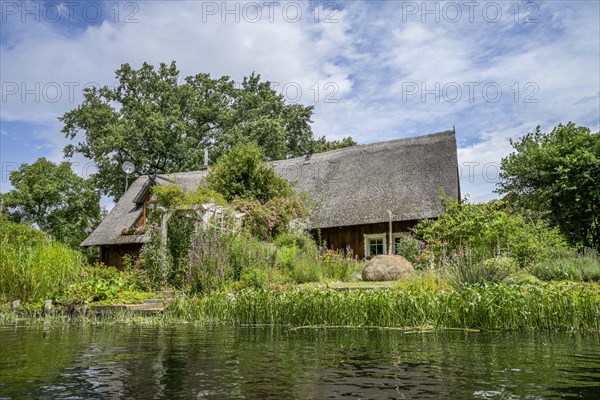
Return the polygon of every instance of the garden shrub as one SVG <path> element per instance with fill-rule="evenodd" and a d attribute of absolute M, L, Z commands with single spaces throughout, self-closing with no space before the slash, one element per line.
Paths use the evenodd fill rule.
<path fill-rule="evenodd" d="M 172 268 L 172 257 L 167 247 L 164 243 L 164 239 L 162 235 L 162 229 L 158 227 L 152 227 L 150 241 L 143 246 L 140 253 L 140 262 L 141 266 L 145 272 L 148 280 L 148 286 L 152 289 L 158 290 L 166 288 L 168 286 Z"/>
<path fill-rule="evenodd" d="M 269 280 L 269 275 L 267 271 L 263 269 L 256 268 L 252 268 L 247 270 L 241 275 L 240 282 L 240 286 L 244 288 L 249 288 L 257 290 L 264 289 L 268 288 Z"/>
<path fill-rule="evenodd" d="M 323 269 L 318 259 L 313 256 L 302 253 L 295 258 L 290 270 L 289 273 L 294 282 L 298 284 L 312 282 L 320 282 L 323 278 Z"/>
<path fill-rule="evenodd" d="M 167 224 L 167 246 L 170 257 L 169 259 L 171 263 L 167 280 L 168 285 L 172 287 L 183 287 L 186 274 L 189 269 L 189 260 L 193 234 L 198 223 L 196 219 L 196 213 L 181 212 L 173 213 Z"/>
<path fill-rule="evenodd" d="M 444 215 L 440 215 L 437 220 L 426 220 L 419 223 L 413 230 L 417 236 L 423 238 L 438 260 L 444 252 L 451 254 L 460 252 L 464 248 L 476 249 L 481 261 L 486 258 L 491 258 L 501 254 L 506 254 L 515 260 L 520 267 L 528 266 L 541 260 L 547 259 L 557 252 L 567 252 L 569 248 L 565 240 L 556 228 L 551 228 L 542 221 L 527 220 L 522 215 L 509 213 L 505 209 L 506 202 L 500 201 L 494 201 L 483 204 L 469 204 L 466 198 L 462 204 L 450 197 L 443 197 Z"/>
<path fill-rule="evenodd" d="M 361 265 L 353 255 L 352 250 L 348 247 L 346 251 L 338 249 L 338 250 L 329 249 L 325 250 L 321 249 L 319 260 L 321 265 L 322 265 L 324 277 L 330 280 L 349 281 L 353 279 L 359 265 Z"/>
<path fill-rule="evenodd" d="M 152 191 L 158 204 L 168 209 L 180 206 L 188 206 L 211 203 L 221 206 L 226 206 L 227 202 L 223 196 L 214 190 L 207 187 L 203 181 L 199 186 L 195 193 L 175 184 L 161 185 L 153 186 Z"/>
<path fill-rule="evenodd" d="M 113 267 L 108 267 L 102 264 L 95 264 L 97 265 L 85 267 L 80 275 L 80 279 L 57 296 L 58 303 L 80 303 L 86 300 L 92 302 L 111 302 L 118 300 L 129 303 L 133 303 L 138 302 L 144 298 L 149 297 L 149 294 L 141 291 L 138 282 L 138 273 L 132 270 L 126 271 L 120 271 Z"/>
<path fill-rule="evenodd" d="M 298 195 L 292 194 L 286 197 L 280 197 L 274 198 L 263 204 L 257 200 L 251 200 L 237 199 L 233 201 L 232 206 L 237 209 L 246 214 L 244 225 L 250 234 L 262 240 L 270 240 L 277 236 L 286 232 L 290 221 L 301 218 L 305 218 L 308 214 L 308 203 L 306 199 Z"/>
<path fill-rule="evenodd" d="M 426 242 L 418 240 L 412 235 L 408 233 L 402 233 L 400 242 L 396 246 L 396 254 L 401 255 L 409 261 L 416 270 L 424 270 L 430 266 L 434 254 L 426 246 Z"/>
<path fill-rule="evenodd" d="M 307 234 L 299 234 L 287 232 L 283 232 L 276 237 L 273 243 L 280 247 L 288 246 L 289 247 L 296 247 L 301 250 L 306 251 L 316 251 L 317 247 L 315 242 L 311 236 Z"/>
<path fill-rule="evenodd" d="M 260 147 L 252 143 L 247 143 L 234 146 L 213 165 L 206 179 L 208 187 L 222 194 L 229 202 L 237 198 L 247 200 L 255 200 L 263 204 L 275 198 L 285 198 L 292 195 L 293 191 L 288 181 L 277 175 L 271 165 L 267 164 L 267 159 Z"/>

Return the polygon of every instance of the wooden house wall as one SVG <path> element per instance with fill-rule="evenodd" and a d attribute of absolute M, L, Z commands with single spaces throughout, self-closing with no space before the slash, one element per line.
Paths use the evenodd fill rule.
<path fill-rule="evenodd" d="M 141 248 L 141 244 L 125 244 L 123 245 L 108 245 L 100 246 L 100 261 L 106 265 L 115 267 L 120 269 L 123 268 L 123 258 L 126 254 L 132 256 L 134 260 L 138 258 Z"/>
<path fill-rule="evenodd" d="M 324 228 L 314 232 L 318 239 L 323 240 L 326 244 L 327 248 L 338 249 L 345 249 L 348 244 L 355 254 L 360 258 L 364 258 L 364 234 L 385 233 L 389 235 L 389 223 L 377 223 L 375 224 L 370 224 L 347 226 L 342 227 Z M 392 233 L 405 232 L 417 224 L 419 220 L 411 220 L 409 221 L 396 221 L 392 222 Z"/>

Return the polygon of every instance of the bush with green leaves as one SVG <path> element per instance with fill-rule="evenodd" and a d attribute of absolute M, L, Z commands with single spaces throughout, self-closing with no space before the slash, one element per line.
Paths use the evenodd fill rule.
<path fill-rule="evenodd" d="M 0 241 L 5 244 L 18 244 L 33 245 L 46 243 L 49 239 L 45 233 L 39 230 L 20 224 L 9 221 L 0 213 Z"/>
<path fill-rule="evenodd" d="M 241 287 L 246 288 L 250 288 L 256 290 L 267 289 L 269 284 L 269 274 L 267 270 L 258 268 L 252 268 L 247 270 L 241 275 L 240 280 Z"/>
<path fill-rule="evenodd" d="M 279 268 L 284 271 L 297 283 L 316 282 L 324 280 L 347 281 L 352 280 L 361 265 L 353 256 L 351 252 L 321 248 L 317 248 L 313 241 L 312 243 L 305 243 L 303 247 L 296 246 L 293 234 L 292 235 L 280 236 L 278 242 L 287 244 L 280 247 L 276 258 L 275 265 Z M 300 240 L 302 237 L 295 237 Z"/>
<path fill-rule="evenodd" d="M 245 143 L 234 146 L 213 165 L 207 177 L 208 187 L 222 194 L 226 200 L 231 201 L 235 199 L 256 200 L 261 203 L 265 203 L 274 198 L 284 198 L 290 196 L 293 191 L 288 181 L 278 176 L 272 167 L 267 163 L 267 159 L 260 147 L 253 143 Z"/>
<path fill-rule="evenodd" d="M 59 294 L 56 299 L 60 303 L 80 303 L 84 301 L 112 303 L 117 300 L 128 303 L 134 303 L 141 302 L 144 298 L 153 297 L 154 295 L 141 291 L 139 283 L 139 272 L 132 270 L 120 271 L 113 267 L 108 267 L 102 264 L 86 267 L 80 274 L 80 279 L 72 284 L 64 291 Z"/>
<path fill-rule="evenodd" d="M 270 200 L 263 204 L 257 200 L 252 200 L 236 199 L 231 205 L 246 214 L 244 225 L 250 234 L 262 240 L 271 240 L 272 238 L 287 232 L 290 221 L 308 216 L 308 203 L 306 199 L 298 195 L 292 194 L 285 197 L 277 197 Z"/>
<path fill-rule="evenodd" d="M 205 186 L 202 182 L 194 193 L 193 192 L 175 184 L 161 185 L 157 185 L 153 186 L 152 191 L 158 204 L 164 208 L 171 209 L 181 206 L 191 206 L 210 203 L 222 206 L 227 205 L 227 202 L 221 194 Z"/>
<path fill-rule="evenodd" d="M 564 238 L 556 228 L 552 228 L 542 221 L 538 220 L 529 220 L 519 214 L 511 212 L 504 201 L 493 201 L 482 204 L 472 204 L 466 199 L 461 203 L 450 197 L 442 198 L 445 213 L 434 220 L 425 220 L 419 223 L 413 230 L 415 234 L 423 239 L 434 253 L 438 263 L 443 253 L 456 254 L 468 248 L 482 260 L 503 254 L 509 256 L 515 260 L 521 268 L 554 256 L 557 253 L 566 252 L 570 250 Z"/>
<path fill-rule="evenodd" d="M 324 277 L 323 267 L 318 258 L 304 253 L 299 253 L 294 259 L 288 272 L 294 282 L 298 284 L 321 281 Z"/>
<path fill-rule="evenodd" d="M 283 247 L 286 246 L 291 247 L 295 247 L 301 250 L 312 251 L 317 251 L 317 246 L 314 240 L 310 235 L 306 234 L 300 234 L 287 232 L 283 232 L 274 239 L 273 243 L 279 247 Z"/>
<path fill-rule="evenodd" d="M 168 287 L 171 275 L 172 267 L 172 256 L 168 248 L 164 242 L 164 236 L 161 228 L 157 227 L 151 227 L 150 232 L 151 232 L 150 241 L 143 245 L 140 254 L 140 265 L 144 270 L 148 280 L 148 287 L 155 290 L 160 290 Z"/>
<path fill-rule="evenodd" d="M 404 233 L 400 235 L 401 240 L 396 245 L 396 254 L 403 256 L 410 262 L 415 269 L 420 270 L 426 270 L 432 263 L 433 255 L 430 249 L 427 247 L 425 242 L 417 239 L 412 234 Z"/>

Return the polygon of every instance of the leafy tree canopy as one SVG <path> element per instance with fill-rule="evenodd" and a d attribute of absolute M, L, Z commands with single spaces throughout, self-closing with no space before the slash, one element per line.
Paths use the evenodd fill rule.
<path fill-rule="evenodd" d="M 90 182 L 73 173 L 69 162 L 63 162 L 59 164 L 52 163 L 44 158 L 40 158 L 32 164 L 22 164 L 18 170 L 11 172 L 9 179 L 14 189 L 3 195 L 3 202 L 9 219 L 15 222 L 37 227 L 61 241 L 76 247 L 87 235 L 86 229 L 94 228 L 100 219 L 99 195 L 94 189 Z"/>
<path fill-rule="evenodd" d="M 262 204 L 274 198 L 290 196 L 293 192 L 290 183 L 277 175 L 271 166 L 267 163 L 267 159 L 262 150 L 258 145 L 251 143 L 235 145 L 232 149 L 220 158 L 212 168 L 207 177 L 208 187 L 220 193 L 229 201 L 236 199 L 258 200 Z"/>
<path fill-rule="evenodd" d="M 312 153 L 319 153 L 357 145 L 357 143 L 350 137 L 346 137 L 341 140 L 337 140 L 329 141 L 324 137 L 320 137 L 320 138 L 313 141 L 312 148 Z"/>
<path fill-rule="evenodd" d="M 236 144 L 252 142 L 262 148 L 266 157 L 271 160 L 306 154 L 313 150 L 313 135 L 310 124 L 313 108 L 296 104 L 287 104 L 284 98 L 274 90 L 269 82 L 261 82 L 260 75 L 254 74 L 244 78 L 239 87 L 227 75 L 214 80 L 209 74 L 199 74 L 181 79 L 175 61 L 169 65 L 161 64 L 157 69 L 146 63 L 137 71 L 125 63 L 116 71 L 117 87 L 86 88 L 83 102 L 76 108 L 64 114 L 60 119 L 64 124 L 63 132 L 68 138 L 75 139 L 81 131 L 84 135 L 82 140 L 65 148 L 66 157 L 78 152 L 97 163 L 98 171 L 92 179 L 102 192 L 118 199 L 124 191 L 122 165 L 126 161 L 132 162 L 138 168 L 133 177 L 145 174 L 194 170 L 203 164 L 204 149 L 208 147 L 210 159 L 214 161 Z M 317 147 L 322 148 L 328 146 L 319 139 Z"/>
<path fill-rule="evenodd" d="M 565 125 L 560 124 L 548 133 L 543 133 L 538 125 L 535 132 L 527 134 L 518 140 L 510 141 L 515 151 L 502 160 L 500 178 L 497 192 L 507 194 L 509 198 L 516 206 L 542 213 L 553 224 L 559 227 L 572 244 L 580 246 L 590 246 L 600 250 L 600 133 L 591 133 L 589 128 L 569 123 Z"/>

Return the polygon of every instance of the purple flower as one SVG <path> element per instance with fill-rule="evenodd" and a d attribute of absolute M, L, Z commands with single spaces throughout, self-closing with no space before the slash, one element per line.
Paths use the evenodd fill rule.
<path fill-rule="evenodd" d="M 423 241 L 419 241 L 419 245 L 420 247 L 424 247 L 425 243 Z"/>

